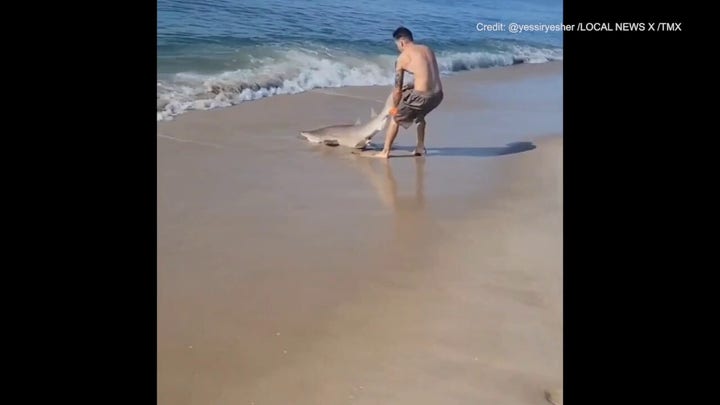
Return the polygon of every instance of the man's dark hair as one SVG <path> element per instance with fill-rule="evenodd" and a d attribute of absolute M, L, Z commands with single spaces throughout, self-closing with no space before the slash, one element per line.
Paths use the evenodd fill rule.
<path fill-rule="evenodd" d="M 395 40 L 399 40 L 402 38 L 408 39 L 409 41 L 413 41 L 413 37 L 411 31 L 404 27 L 402 26 L 398 28 L 393 32 L 393 37 Z"/>

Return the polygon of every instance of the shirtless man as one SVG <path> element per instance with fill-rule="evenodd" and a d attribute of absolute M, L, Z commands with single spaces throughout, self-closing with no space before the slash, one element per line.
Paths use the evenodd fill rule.
<path fill-rule="evenodd" d="M 426 153 L 424 142 L 426 125 L 425 116 L 438 106 L 443 99 L 443 92 L 437 63 L 434 53 L 428 46 L 414 43 L 411 31 L 404 27 L 398 27 L 393 34 L 397 48 L 400 53 L 395 66 L 395 86 L 393 90 L 393 101 L 396 111 L 389 125 L 383 150 L 374 156 L 382 158 L 389 158 L 392 145 L 397 135 L 400 124 L 407 130 L 413 121 L 417 124 L 417 143 L 414 154 L 419 157 Z M 414 75 L 414 85 L 403 86 L 403 78 L 406 71 Z"/>

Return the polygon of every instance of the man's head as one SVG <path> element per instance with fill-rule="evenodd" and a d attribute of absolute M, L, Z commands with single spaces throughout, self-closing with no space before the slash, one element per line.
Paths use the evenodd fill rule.
<path fill-rule="evenodd" d="M 402 26 L 398 28 L 393 32 L 393 37 L 395 41 L 398 51 L 402 52 L 405 47 L 413 42 L 413 38 L 412 34 L 410 30 Z"/>

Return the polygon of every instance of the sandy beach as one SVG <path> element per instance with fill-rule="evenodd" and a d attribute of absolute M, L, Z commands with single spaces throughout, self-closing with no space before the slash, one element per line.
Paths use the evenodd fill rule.
<path fill-rule="evenodd" d="M 311 144 L 299 137 L 298 131 L 369 119 L 371 107 L 379 110 L 391 87 L 354 87 L 319 89 L 299 94 L 275 96 L 224 109 L 190 112 L 157 125 L 158 171 L 158 403 L 162 405 L 211 404 L 548 404 L 543 393 L 563 386 L 562 223 L 562 61 L 463 72 L 444 79 L 445 101 L 428 118 L 426 142 L 428 157 L 372 159 L 355 156 L 349 149 Z M 416 129 L 400 130 L 396 143 L 398 151 L 413 149 Z M 372 140 L 383 143 L 384 131 Z"/>

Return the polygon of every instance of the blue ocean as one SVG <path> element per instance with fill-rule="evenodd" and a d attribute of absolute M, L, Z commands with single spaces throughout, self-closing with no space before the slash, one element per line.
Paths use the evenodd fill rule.
<path fill-rule="evenodd" d="M 273 95 L 298 93 L 315 88 L 391 84 L 393 79 L 393 66 L 397 52 L 391 36 L 394 29 L 402 25 L 412 30 L 416 42 L 429 45 L 435 50 L 442 73 L 448 76 L 462 71 L 527 63 L 542 63 L 563 58 L 562 32 L 549 30 L 514 33 L 507 29 L 509 24 L 562 24 L 562 0 L 309 0 L 280 1 L 276 0 L 158 0 L 157 43 L 157 120 L 167 120 L 188 110 L 203 110 L 229 106 Z M 505 26 L 500 30 L 478 30 L 478 23 L 492 27 Z"/>

